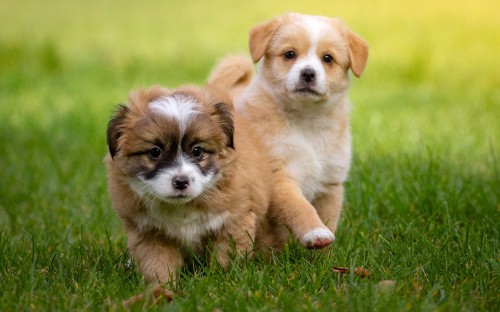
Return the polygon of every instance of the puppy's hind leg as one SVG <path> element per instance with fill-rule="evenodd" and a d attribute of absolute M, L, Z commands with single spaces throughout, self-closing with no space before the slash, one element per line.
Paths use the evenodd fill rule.
<path fill-rule="evenodd" d="M 245 214 L 232 215 L 229 222 L 225 225 L 225 231 L 214 237 L 212 242 L 216 256 L 216 260 L 223 268 L 227 268 L 229 265 L 232 252 L 235 251 L 238 255 L 246 257 L 252 257 L 253 255 L 254 243 L 256 235 L 256 216 L 254 212 L 249 211 Z"/>

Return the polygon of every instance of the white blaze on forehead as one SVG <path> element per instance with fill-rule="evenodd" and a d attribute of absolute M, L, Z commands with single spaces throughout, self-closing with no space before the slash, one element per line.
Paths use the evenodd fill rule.
<path fill-rule="evenodd" d="M 302 21 L 306 30 L 307 30 L 311 45 L 311 49 L 313 47 L 317 47 L 318 44 L 321 36 L 321 33 L 325 31 L 326 28 L 329 28 L 329 25 L 325 22 L 323 18 L 318 16 L 303 16 L 303 20 Z"/>
<path fill-rule="evenodd" d="M 322 16 L 304 15 L 300 21 L 308 32 L 308 35 L 311 41 L 312 45 L 317 45 L 321 39 L 327 36 L 330 41 L 337 41 L 342 42 L 344 40 L 337 26 L 334 26 L 338 23 L 336 18 L 330 18 Z"/>
<path fill-rule="evenodd" d="M 322 37 L 323 37 L 325 32 L 332 32 L 332 28 L 324 18 L 319 16 L 301 16 L 301 20 L 300 22 L 307 32 L 309 40 L 309 47 L 307 53 L 304 57 L 300 57 L 290 70 L 287 79 L 287 89 L 292 92 L 300 81 L 301 72 L 306 68 L 312 68 L 315 72 L 316 78 L 316 91 L 321 94 L 325 93 L 327 88 L 326 83 L 327 85 L 326 73 L 323 67 L 322 60 L 322 55 L 318 55 L 318 46 Z"/>
<path fill-rule="evenodd" d="M 196 100 L 190 97 L 179 95 L 174 95 L 160 98 L 153 101 L 149 104 L 151 110 L 156 113 L 159 114 L 176 119 L 179 123 L 181 129 L 181 133 L 184 132 L 192 116 L 198 113 L 195 109 L 196 105 L 198 104 Z"/>

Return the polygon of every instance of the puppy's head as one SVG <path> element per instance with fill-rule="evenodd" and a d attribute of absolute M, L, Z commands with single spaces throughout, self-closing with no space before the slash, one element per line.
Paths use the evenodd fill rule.
<path fill-rule="evenodd" d="M 221 175 L 228 167 L 233 155 L 233 120 L 228 106 L 205 91 L 192 87 L 186 87 L 173 92 L 157 87 L 141 91 L 131 94 L 128 106 L 121 105 L 108 125 L 107 136 L 109 151 L 113 165 L 125 175 L 130 186 L 141 198 L 162 202 L 175 203 L 184 203 L 198 197 L 216 184 Z"/>
<path fill-rule="evenodd" d="M 290 13 L 258 25 L 251 30 L 249 40 L 250 52 L 255 63 L 263 58 L 262 73 L 267 83 L 271 85 L 271 89 L 283 96 L 293 99 L 320 100 L 327 100 L 337 93 L 344 91 L 348 85 L 348 70 L 351 69 L 355 76 L 360 77 L 365 68 L 368 55 L 368 45 L 364 40 L 352 32 L 338 19 Z"/>

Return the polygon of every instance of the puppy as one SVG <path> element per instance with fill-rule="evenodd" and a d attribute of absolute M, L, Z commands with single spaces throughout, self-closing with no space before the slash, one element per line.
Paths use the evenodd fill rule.
<path fill-rule="evenodd" d="M 341 210 L 343 198 L 343 183 L 347 177 L 351 160 L 351 137 L 349 127 L 349 103 L 348 98 L 349 68 L 357 78 L 364 72 L 368 55 L 368 46 L 366 42 L 347 28 L 339 19 L 290 13 L 255 26 L 250 32 L 249 45 L 253 62 L 260 62 L 259 74 L 252 80 L 247 78 L 253 75 L 253 67 L 248 57 L 234 56 L 224 59 L 212 72 L 208 82 L 225 85 L 236 98 L 235 103 L 236 107 L 254 127 L 274 158 L 280 161 L 287 173 L 286 178 L 276 183 L 282 186 L 282 198 L 295 197 L 298 203 L 300 195 L 312 205 L 274 206 L 273 211 L 306 246 L 323 247 L 333 241 Z"/>
<path fill-rule="evenodd" d="M 156 284 L 162 284 L 175 280 L 176 273 L 183 264 L 189 252 L 202 253 L 209 247 L 219 263 L 226 268 L 229 262 L 229 255 L 233 250 L 244 255 L 251 256 L 254 247 L 265 253 L 272 248 L 282 248 L 286 242 L 287 232 L 271 222 L 267 214 L 272 194 L 273 171 L 266 150 L 237 115 L 233 116 L 231 103 L 224 94 L 214 89 L 201 89 L 194 87 L 184 87 L 172 92 L 158 86 L 131 94 L 128 105 L 121 105 L 108 125 L 107 138 L 109 153 L 105 159 L 108 172 L 108 186 L 112 203 L 128 234 L 128 247 L 146 281 Z"/>

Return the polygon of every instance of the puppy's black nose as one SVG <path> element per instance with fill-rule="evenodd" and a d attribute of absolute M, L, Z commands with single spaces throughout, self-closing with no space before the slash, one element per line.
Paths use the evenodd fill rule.
<path fill-rule="evenodd" d="M 183 190 L 187 188 L 189 185 L 189 181 L 188 177 L 184 176 L 177 176 L 172 179 L 172 183 L 173 187 L 179 190 Z"/>
<path fill-rule="evenodd" d="M 301 74 L 301 79 L 307 83 L 308 83 L 315 80 L 315 71 L 311 68 L 306 68 L 302 70 L 300 74 Z"/>

